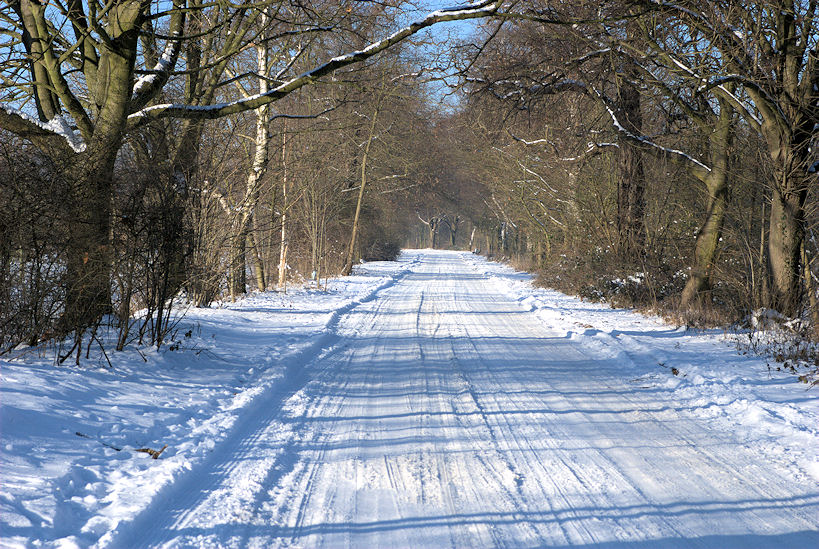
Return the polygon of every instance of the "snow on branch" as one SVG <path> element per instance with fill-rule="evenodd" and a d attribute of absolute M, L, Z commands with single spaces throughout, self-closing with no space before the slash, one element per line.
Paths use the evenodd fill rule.
<path fill-rule="evenodd" d="M 679 150 L 664 147 L 641 135 L 637 135 L 627 130 L 620 122 L 608 99 L 598 90 L 582 81 L 571 79 L 565 79 L 560 81 L 544 84 L 536 84 L 525 90 L 532 94 L 541 94 L 548 95 L 555 94 L 565 91 L 573 91 L 585 94 L 599 101 L 607 111 L 617 132 L 625 138 L 633 142 L 643 145 L 667 155 L 673 159 L 684 163 L 690 168 L 702 174 L 711 172 L 711 168 L 689 155 Z M 600 146 L 615 146 L 607 143 Z M 589 150 L 583 154 L 588 154 Z"/>
<path fill-rule="evenodd" d="M 618 143 L 600 142 L 587 142 L 587 148 L 580 155 L 573 157 L 560 157 L 559 154 L 558 148 L 555 143 L 547 139 L 540 139 L 529 141 L 519 137 L 509 132 L 507 132 L 512 139 L 525 145 L 530 146 L 546 144 L 551 146 L 558 155 L 558 159 L 563 162 L 576 162 L 584 160 L 589 154 L 602 148 L 614 147 L 615 148 L 619 147 Z"/>
<path fill-rule="evenodd" d="M 625 128 L 618 119 L 615 112 L 601 96 L 601 99 L 609 115 L 616 130 L 627 139 L 654 149 L 668 155 L 673 159 L 680 160 L 687 164 L 695 170 L 699 171 L 701 170 L 707 173 L 712 172 L 711 168 L 689 155 L 679 150 L 664 147 L 656 143 L 644 136 L 634 134 Z"/>
<path fill-rule="evenodd" d="M 25 112 L 9 106 L 0 105 L 0 126 L 22 137 L 61 137 L 74 152 L 79 153 L 85 151 L 86 145 L 81 137 L 69 124 L 62 115 L 58 115 L 47 122 L 43 122 Z"/>
<path fill-rule="evenodd" d="M 173 14 L 171 21 L 171 33 L 160 56 L 152 69 L 145 74 L 140 76 L 134 84 L 129 109 L 133 111 L 143 108 L 153 99 L 168 80 L 177 62 L 181 50 L 183 30 L 185 23 L 185 12 L 180 9 Z M 174 0 L 174 5 L 177 9 L 182 7 L 178 0 Z"/>
<path fill-rule="evenodd" d="M 715 82 L 713 86 L 725 95 L 737 108 L 741 110 L 746 117 L 759 127 L 762 123 L 759 117 L 755 114 L 751 108 L 742 101 L 733 93 L 724 86 L 725 82 Z M 697 73 L 674 56 L 669 55 L 669 59 L 679 68 L 689 75 L 692 78 L 702 82 L 697 91 L 701 92 L 709 86 L 708 79 Z"/>
<path fill-rule="evenodd" d="M 495 13 L 501 5 L 502 0 L 484 0 L 463 6 L 442 9 L 430 13 L 425 17 L 362 49 L 338 56 L 266 92 L 230 102 L 204 106 L 197 106 L 181 104 L 162 104 L 144 108 L 128 117 L 129 125 L 133 127 L 149 121 L 164 118 L 213 119 L 251 110 L 280 99 L 294 91 L 322 77 L 348 65 L 361 62 L 368 59 L 424 29 L 440 22 L 488 17 Z"/>

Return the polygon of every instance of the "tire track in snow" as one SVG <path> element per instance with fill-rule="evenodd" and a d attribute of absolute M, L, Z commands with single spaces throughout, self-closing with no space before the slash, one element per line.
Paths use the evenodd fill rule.
<path fill-rule="evenodd" d="M 662 508 L 663 504 L 640 487 L 659 480 L 668 487 L 678 484 L 680 479 L 686 480 L 693 486 L 706 487 L 711 490 L 706 497 L 713 498 L 718 497 L 729 489 L 736 491 L 737 484 L 713 486 L 713 480 L 727 475 L 740 482 L 742 488 L 752 490 L 756 499 L 763 500 L 781 491 L 771 480 L 773 476 L 761 470 L 754 478 L 765 487 L 758 488 L 750 477 L 731 464 L 736 456 L 729 454 L 718 455 L 708 451 L 695 439 L 714 438 L 700 424 L 696 417 L 686 417 L 686 422 L 678 421 L 680 427 L 673 430 L 667 422 L 660 420 L 651 422 L 651 427 L 661 430 L 666 439 L 675 439 L 680 449 L 676 455 L 667 456 L 670 463 L 683 459 L 683 463 L 674 463 L 675 467 L 663 467 L 642 459 L 642 468 L 636 468 L 630 472 L 632 476 L 638 476 L 641 482 L 624 475 L 623 464 L 612 459 L 604 449 L 596 449 L 596 455 L 609 466 L 601 468 L 617 475 L 639 494 L 646 503 Z M 643 409 L 649 415 L 653 413 L 652 408 L 662 408 L 658 406 L 648 407 L 634 397 L 633 388 L 626 387 L 619 372 L 609 365 L 605 373 L 609 378 L 602 380 L 603 387 L 609 388 L 613 384 L 620 386 L 620 396 L 636 415 Z M 600 439 L 602 433 L 597 429 L 598 419 L 580 409 L 579 413 L 585 416 L 586 437 Z M 807 530 L 813 527 L 804 510 L 797 517 L 782 515 L 781 521 L 792 520 Z M 751 509 L 745 511 L 750 515 L 748 523 L 765 524 L 771 518 Z M 680 523 L 675 528 L 673 520 L 665 524 L 673 529 L 668 533 L 682 538 L 691 533 Z M 582 340 L 576 343 L 576 348 L 588 356 L 588 362 L 594 361 L 594 352 L 587 352 Z M 521 330 L 518 322 L 513 326 L 508 322 L 504 329 L 511 330 Z M 644 346 L 639 349 L 649 357 L 654 357 Z M 638 365 L 639 360 L 629 353 L 628 358 Z M 558 395 L 564 392 L 554 387 L 553 392 Z M 650 439 L 650 434 L 646 431 L 643 436 Z M 497 392 L 487 394 L 496 398 Z M 809 499 L 796 498 L 803 501 L 813 501 Z M 714 529 L 719 530 L 719 524 L 715 524 Z M 783 522 L 780 527 L 788 526 Z M 602 387 L 593 387 L 591 391 Z M 578 480 L 582 483 L 582 478 L 578 476 Z"/>
<path fill-rule="evenodd" d="M 358 307 L 371 302 L 382 292 L 396 285 L 419 263 L 417 257 L 384 283 L 376 287 L 366 295 L 330 313 L 323 333 L 303 349 L 283 359 L 286 364 L 284 379 L 254 397 L 235 423 L 233 429 L 215 446 L 212 454 L 200 462 L 193 464 L 188 472 L 158 492 L 153 502 L 129 523 L 119 525 L 112 533 L 99 541 L 98 546 L 124 547 L 161 545 L 161 540 L 176 532 L 184 531 L 183 538 L 189 538 L 192 546 L 212 535 L 208 530 L 219 530 L 218 521 L 226 518 L 225 510 L 236 512 L 243 518 L 248 516 L 243 506 L 249 500 L 257 500 L 256 494 L 266 485 L 274 483 L 296 464 L 290 437 L 276 437 L 274 432 L 280 432 L 281 422 L 276 421 L 286 401 L 303 388 L 309 380 L 307 364 L 323 367 L 325 358 L 332 354 L 341 339 L 337 332 L 342 319 Z M 258 447 L 260 441 L 272 438 L 277 440 L 277 446 L 269 450 L 268 455 L 247 468 L 247 455 Z M 242 480 L 252 492 L 250 499 L 230 485 L 229 480 L 242 469 Z M 230 508 L 232 502 L 220 501 L 217 510 L 207 508 L 208 500 L 222 495 L 235 501 L 234 509 Z M 197 512 L 204 515 L 206 520 L 196 519 Z"/>

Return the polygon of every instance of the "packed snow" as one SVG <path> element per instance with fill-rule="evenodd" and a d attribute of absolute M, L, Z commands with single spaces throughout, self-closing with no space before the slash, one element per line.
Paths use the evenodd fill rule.
<path fill-rule="evenodd" d="M 544 546 L 748 548 L 771 547 L 816 548 L 819 544 L 819 398 L 793 375 L 768 370 L 763 359 L 741 354 L 723 332 L 690 332 L 653 318 L 533 287 L 529 275 L 465 252 L 407 250 L 397 262 L 361 264 L 354 276 L 330 281 L 327 291 L 305 288 L 253 295 L 239 302 L 189 311 L 178 327 L 176 342 L 159 351 L 134 347 L 112 355 L 112 368 L 96 350 L 81 367 L 55 364 L 53 347 L 20 349 L 0 360 L 0 544 L 4 547 L 272 547 L 439 547 Z M 138 449 L 161 450 L 158 460 Z"/>

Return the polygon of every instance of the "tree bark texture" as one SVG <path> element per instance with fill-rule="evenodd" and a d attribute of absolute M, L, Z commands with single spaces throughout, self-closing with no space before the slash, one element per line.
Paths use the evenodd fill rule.
<path fill-rule="evenodd" d="M 618 145 L 618 166 L 619 176 L 617 192 L 617 224 L 619 249 L 624 258 L 635 259 L 644 251 L 645 239 L 644 213 L 645 209 L 645 178 L 642 153 L 639 147 L 627 139 L 619 138 Z M 625 129 L 635 135 L 642 135 L 642 117 L 640 92 L 631 81 L 637 70 L 627 64 L 624 77 L 619 80 L 617 101 L 618 117 Z"/>
<path fill-rule="evenodd" d="M 711 170 L 702 179 L 708 193 L 708 197 L 705 221 L 697 235 L 690 276 L 682 292 L 681 301 L 681 308 L 689 308 L 710 285 L 710 278 L 721 235 L 729 198 L 728 170 L 729 160 L 729 153 L 734 131 L 734 110 L 727 101 L 720 100 L 720 113 L 714 130 L 709 136 L 709 154 L 711 161 Z"/>

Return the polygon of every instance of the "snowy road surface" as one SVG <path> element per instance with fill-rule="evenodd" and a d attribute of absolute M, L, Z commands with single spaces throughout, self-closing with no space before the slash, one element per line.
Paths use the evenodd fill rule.
<path fill-rule="evenodd" d="M 201 461 L 164 489 L 130 524 L 123 524 L 102 542 L 117 547 L 158 546 L 247 547 L 544 547 L 585 546 L 626 548 L 741 547 L 819 547 L 819 491 L 815 477 L 775 459 L 775 449 L 754 442 L 747 432 L 721 420 L 712 399 L 671 399 L 678 382 L 644 346 L 623 344 L 629 334 L 601 331 L 556 315 L 551 321 L 482 271 L 468 253 L 416 251 L 410 269 L 337 319 L 322 351 L 288 375 L 282 390 L 275 391 Z M 668 327 L 655 336 L 673 338 L 680 332 Z"/>

